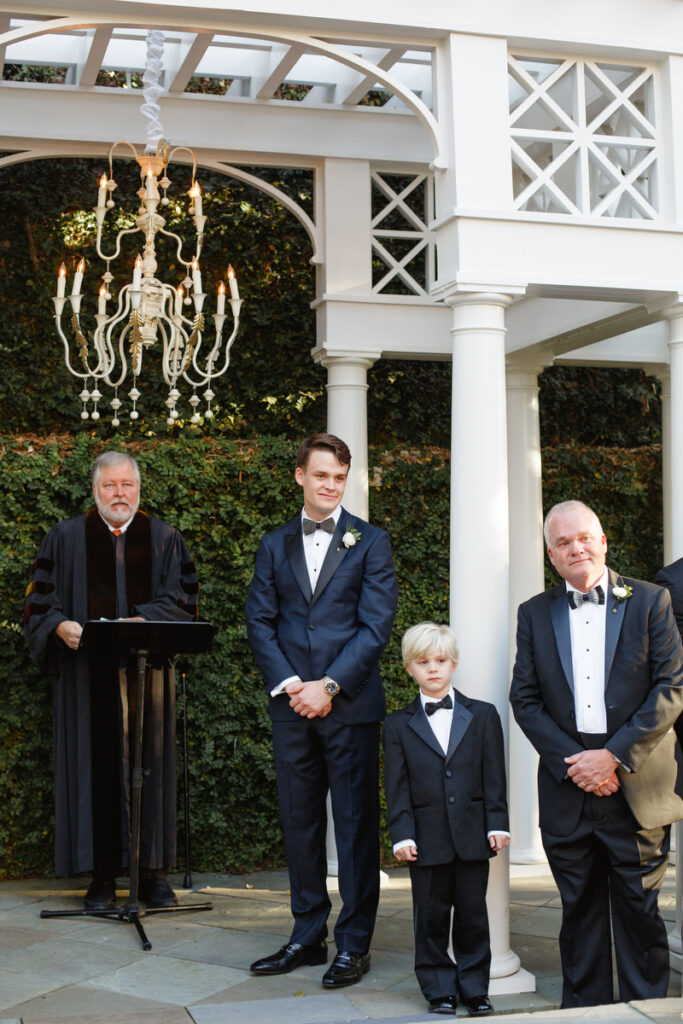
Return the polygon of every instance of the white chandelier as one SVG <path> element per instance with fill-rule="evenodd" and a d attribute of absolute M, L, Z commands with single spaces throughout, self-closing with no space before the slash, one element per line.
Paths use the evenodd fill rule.
<path fill-rule="evenodd" d="M 107 268 L 101 277 L 95 328 L 90 345 L 81 326 L 80 317 L 85 260 L 80 259 L 67 297 L 67 275 L 64 263 L 59 268 L 54 306 L 57 331 L 65 349 L 65 364 L 73 376 L 83 381 L 81 420 L 99 420 L 100 385 L 105 384 L 114 390 L 112 426 L 120 426 L 119 411 L 124 403 L 118 393 L 131 383 L 127 395 L 131 402 L 130 420 L 138 420 L 139 381 L 145 352 L 161 340 L 161 369 L 167 387 L 167 425 L 172 426 L 181 415 L 176 406 L 181 397 L 180 388 L 184 381 L 192 390 L 190 423 L 200 422 L 198 388 L 206 404 L 202 416 L 212 419 L 213 382 L 228 370 L 231 347 L 238 331 L 241 300 L 233 267 L 227 269 L 232 329 L 225 333 L 226 288 L 220 281 L 214 316 L 215 340 L 203 346 L 205 321 L 200 258 L 206 218 L 203 214 L 201 188 L 196 178 L 196 154 L 182 145 L 171 149 L 164 140 L 157 100 L 162 90 L 160 80 L 164 33 L 149 31 L 141 113 L 148 118 L 146 148 L 141 156 L 130 143 L 114 143 L 109 152 L 109 177 L 101 175 L 95 212 L 97 229 L 96 252 Z M 140 203 L 135 227 L 119 230 L 113 252 L 103 252 L 102 233 L 106 215 L 114 208 L 113 154 L 117 146 L 128 146 L 140 167 L 141 187 L 137 193 Z M 193 160 L 188 212 L 193 218 L 196 236 L 191 257 L 185 258 L 183 239 L 165 228 L 166 221 L 159 211 L 169 205 L 167 191 L 171 183 L 166 171 L 176 152 L 188 152 Z M 145 238 L 132 269 L 132 279 L 112 295 L 111 263 L 120 257 L 123 237 L 140 231 Z M 185 279 L 175 286 L 157 279 L 157 243 L 162 235 L 176 247 L 176 261 L 185 268 Z M 67 301 L 71 308 L 70 324 L 80 366 L 72 364 L 72 348 L 61 321 Z"/>

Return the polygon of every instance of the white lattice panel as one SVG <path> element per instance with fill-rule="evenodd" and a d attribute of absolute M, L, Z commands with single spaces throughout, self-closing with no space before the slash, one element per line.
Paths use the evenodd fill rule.
<path fill-rule="evenodd" d="M 654 220 L 658 215 L 657 174 L 657 139 L 654 94 L 655 66 L 585 59 L 516 54 L 509 57 L 509 69 L 512 171 L 515 208 L 522 211 L 581 216 Z"/>
<path fill-rule="evenodd" d="M 427 296 L 434 276 L 435 242 L 427 224 L 433 215 L 433 177 L 426 173 L 391 173 L 372 171 L 372 227 L 373 293 L 399 294 Z"/>

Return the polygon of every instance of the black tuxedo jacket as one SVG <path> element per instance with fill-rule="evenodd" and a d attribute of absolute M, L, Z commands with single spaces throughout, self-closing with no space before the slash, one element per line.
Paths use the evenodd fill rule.
<path fill-rule="evenodd" d="M 494 855 L 487 838 L 488 831 L 509 831 L 506 790 L 504 742 L 499 716 L 492 704 L 469 698 L 456 690 L 449 746 L 446 755 L 435 737 L 418 696 L 407 706 L 389 715 L 384 725 L 385 780 L 389 827 L 393 844 L 412 837 L 418 849 L 418 867 L 448 863 L 456 857 L 465 861 L 484 860 Z"/>
<path fill-rule="evenodd" d="M 397 602 L 397 584 L 388 533 L 346 512 L 343 507 L 313 594 L 304 556 L 301 515 L 262 538 L 256 557 L 255 570 L 245 607 L 249 640 L 268 694 L 285 679 L 297 675 L 303 680 L 319 679 L 327 674 L 341 686 L 341 692 L 333 698 L 331 718 L 344 723 L 381 722 L 387 708 L 377 664 L 391 633 Z M 269 700 L 269 712 L 273 720 L 299 720 L 285 696 Z M 360 534 L 356 544 L 346 549 L 342 542 L 343 534 L 353 528 Z"/>
<path fill-rule="evenodd" d="M 610 569 L 606 606 L 605 662 L 607 737 L 604 745 L 631 771 L 616 769 L 623 792 L 636 819 L 643 828 L 653 828 L 683 818 L 683 800 L 675 793 L 679 783 L 673 726 L 683 707 L 683 650 L 667 591 L 643 581 L 623 579 Z M 516 720 L 540 755 L 538 781 L 541 828 L 555 835 L 569 836 L 578 822 L 586 795 L 568 778 L 564 758 L 585 749 L 584 737 L 576 729 L 569 617 L 571 613 L 564 583 L 521 604 L 518 613 L 517 648 L 510 698 Z M 632 587 L 632 595 L 619 602 L 611 591 L 615 585 Z"/>
<path fill-rule="evenodd" d="M 658 572 L 655 578 L 655 583 L 670 590 L 673 612 L 681 635 L 683 638 L 683 557 Z M 678 720 L 675 727 L 679 745 L 683 749 L 683 714 Z"/>

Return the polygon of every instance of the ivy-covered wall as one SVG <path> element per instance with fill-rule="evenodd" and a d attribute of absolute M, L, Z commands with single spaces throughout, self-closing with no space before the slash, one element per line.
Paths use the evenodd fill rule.
<path fill-rule="evenodd" d="M 243 617 L 244 601 L 260 536 L 299 510 L 300 492 L 293 480 L 294 445 L 283 437 L 261 437 L 256 443 L 182 436 L 174 441 L 149 439 L 124 445 L 139 458 L 143 475 L 143 506 L 181 528 L 195 559 L 201 582 L 201 614 L 220 628 L 211 653 L 187 661 L 194 868 L 208 870 L 243 870 L 283 861 L 265 697 L 249 651 Z M 50 686 L 30 662 L 20 627 L 27 571 L 43 535 L 56 521 L 90 507 L 89 465 L 104 443 L 83 431 L 75 437 L 0 437 L 2 545 L 0 549 L 0 657 L 5 676 L 0 703 L 0 877 L 52 872 L 52 798 Z M 399 607 L 395 631 L 381 665 L 391 708 L 410 700 L 412 685 L 400 663 L 400 636 L 406 627 L 423 618 L 448 619 L 449 464 L 446 450 L 393 445 L 370 449 L 370 517 L 391 533 L 400 585 Z M 595 449 L 567 446 L 545 451 L 545 505 L 581 493 L 602 515 L 613 563 L 626 573 L 651 579 L 661 563 L 658 448 L 653 446 L 631 450 Z M 474 545 L 487 543 L 484 535 L 471 538 Z M 462 649 L 468 638 L 458 637 Z"/>

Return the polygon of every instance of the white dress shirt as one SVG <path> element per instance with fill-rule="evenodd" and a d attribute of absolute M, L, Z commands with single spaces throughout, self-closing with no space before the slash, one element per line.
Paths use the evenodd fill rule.
<path fill-rule="evenodd" d="M 334 535 L 321 529 L 317 529 L 309 535 L 303 534 L 303 544 L 305 559 L 312 591 L 315 592 L 321 568 Z M 334 519 L 336 529 L 341 513 L 341 505 L 337 507 L 329 516 Z M 303 533 L 303 519 L 308 517 L 304 507 L 301 514 L 302 528 Z"/>
<path fill-rule="evenodd" d="M 303 534 L 303 518 L 309 518 L 304 507 L 301 512 L 301 524 L 304 553 L 311 589 L 314 593 L 319 578 L 321 568 L 334 535 L 321 529 L 317 529 L 309 535 Z M 286 692 L 286 686 L 295 681 L 301 681 L 299 676 L 295 675 L 282 680 L 269 694 L 273 698 Z M 341 513 L 341 504 L 330 515 L 334 520 L 336 529 Z"/>
<path fill-rule="evenodd" d="M 118 526 L 113 526 L 98 512 L 100 515 L 100 517 L 105 524 L 112 533 L 117 530 L 124 534 L 132 522 L 134 515 L 129 518 L 125 523 Z"/>
<path fill-rule="evenodd" d="M 576 724 L 579 732 L 590 734 L 606 733 L 605 676 L 605 640 L 607 597 L 609 582 L 607 567 L 597 584 L 601 586 L 605 595 L 605 602 L 601 605 L 586 601 L 577 608 L 568 607 L 570 630 Z M 566 583 L 567 591 L 577 589 Z"/>

